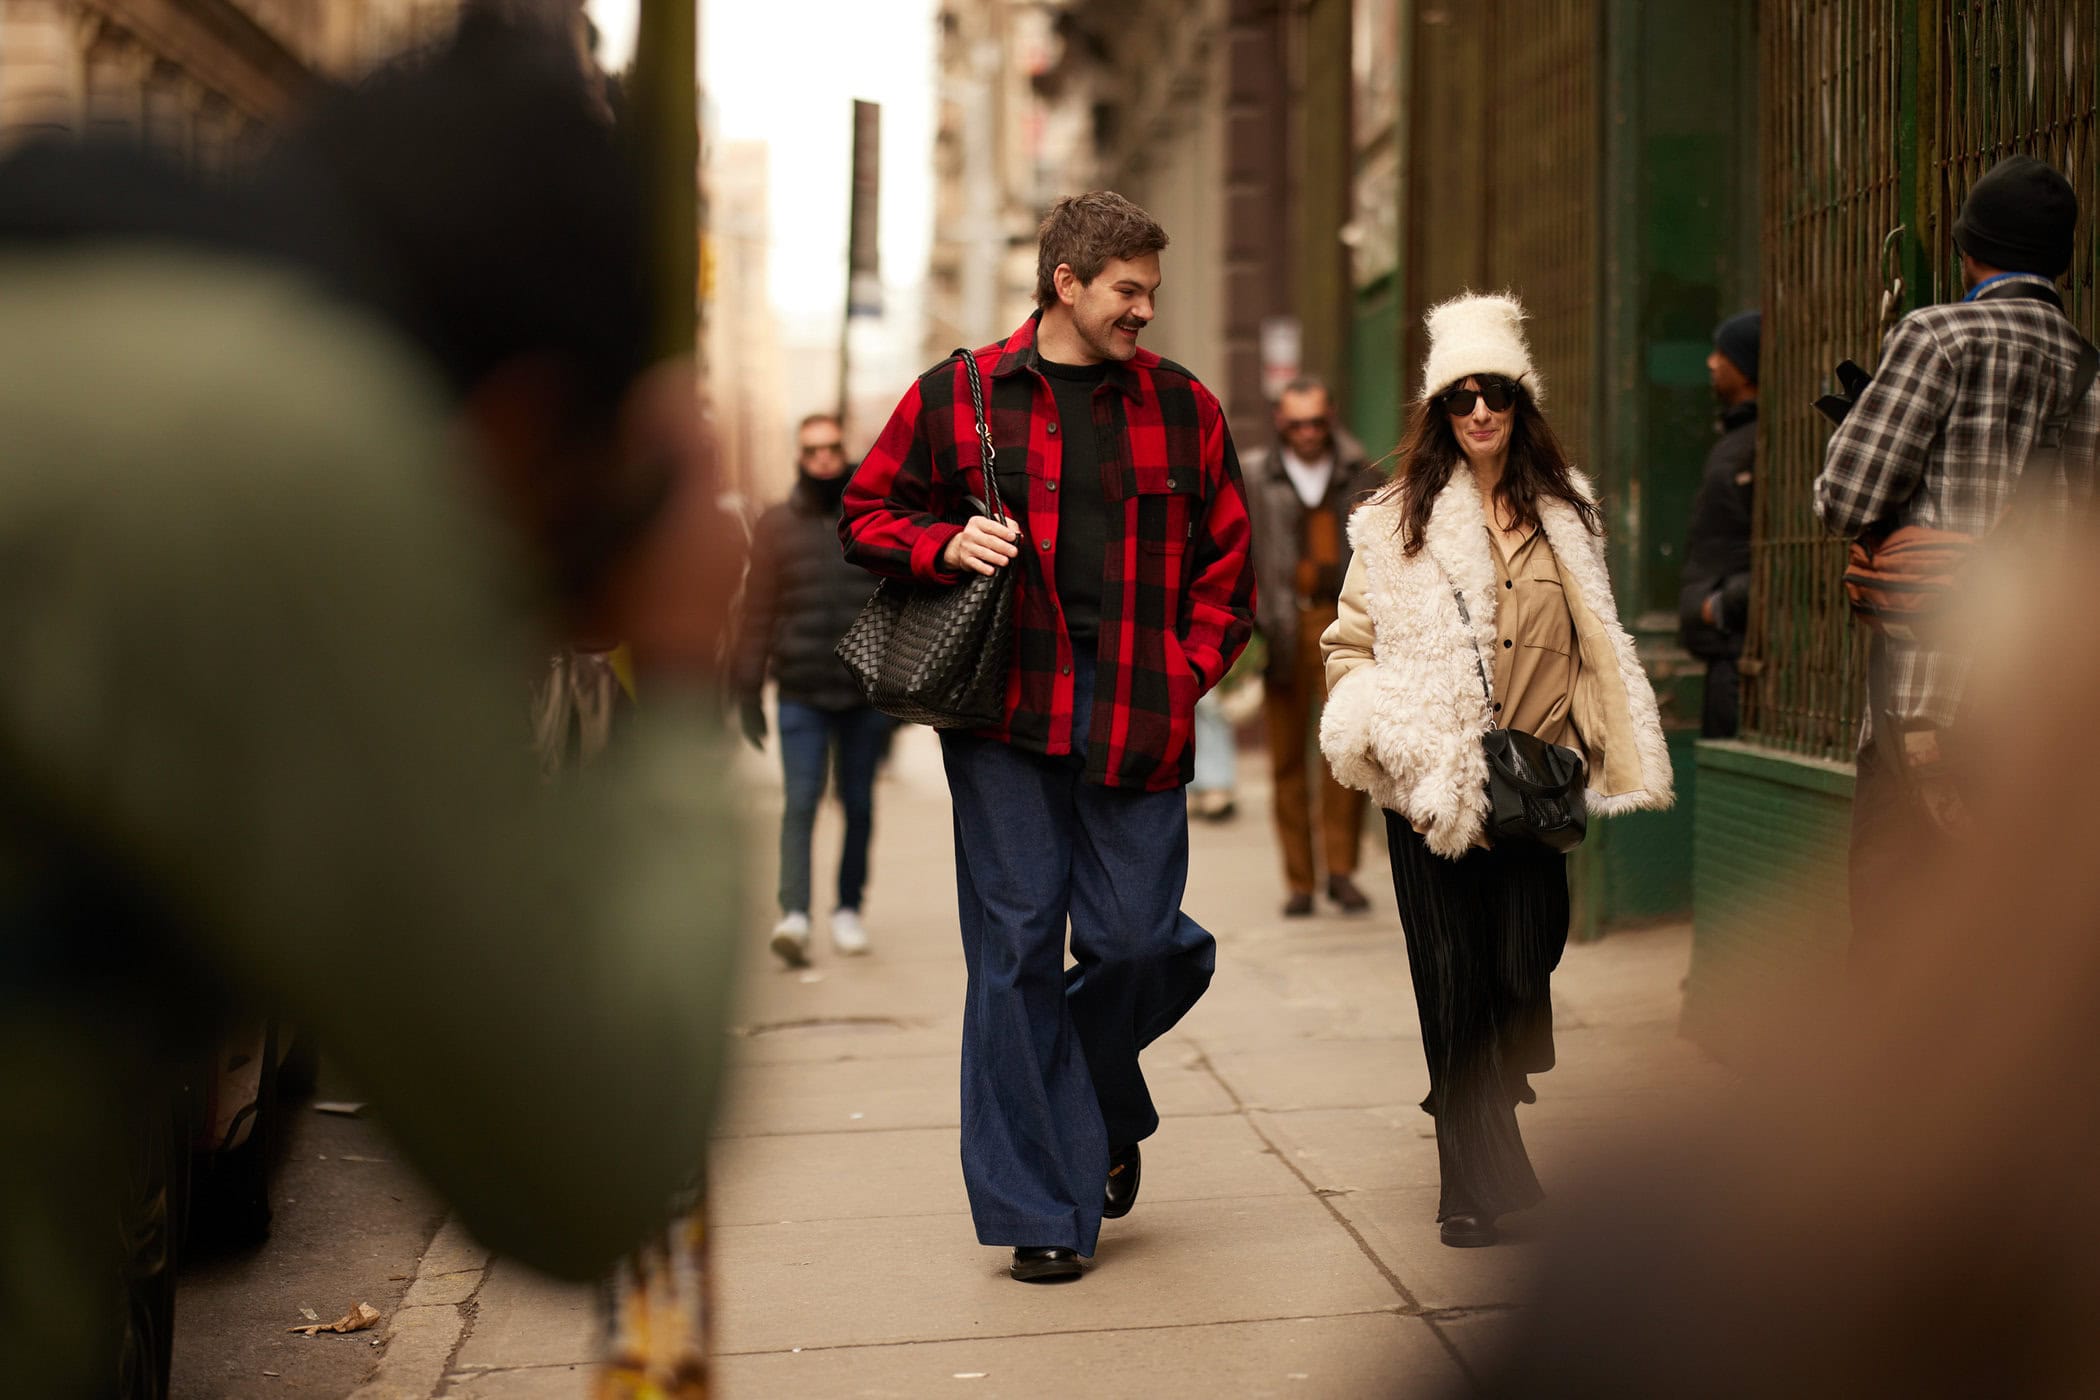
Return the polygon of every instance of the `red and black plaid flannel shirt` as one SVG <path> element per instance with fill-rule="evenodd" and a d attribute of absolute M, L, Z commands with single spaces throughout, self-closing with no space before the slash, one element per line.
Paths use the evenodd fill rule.
<path fill-rule="evenodd" d="M 1249 518 L 1240 472 L 1220 403 L 1186 369 L 1141 349 L 1130 362 L 1112 364 L 1092 403 L 1103 491 L 1111 503 L 1094 700 L 1085 770 L 1086 779 L 1113 787 L 1158 791 L 1186 784 L 1192 775 L 1193 709 L 1198 698 L 1221 679 L 1249 638 L 1254 600 Z M 1049 756 L 1070 753 L 1074 694 L 1072 648 L 1054 583 L 1063 456 L 1054 394 L 1038 368 L 1035 317 L 1005 342 L 974 351 L 984 378 L 1001 495 L 1023 533 L 1015 589 L 1015 629 L 1005 723 L 981 735 Z M 839 533 L 849 559 L 884 576 L 953 583 L 940 556 L 972 512 L 967 498 L 985 494 L 965 368 L 952 358 L 918 378 L 847 487 Z"/>

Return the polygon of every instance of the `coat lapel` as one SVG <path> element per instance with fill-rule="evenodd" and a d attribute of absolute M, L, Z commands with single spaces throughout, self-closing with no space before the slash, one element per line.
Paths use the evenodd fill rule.
<path fill-rule="evenodd" d="M 1425 548 L 1438 565 L 1447 581 L 1464 594 L 1466 611 L 1471 619 L 1476 645 L 1490 645 L 1494 639 L 1498 599 L 1484 513 L 1472 472 L 1460 465 L 1439 495 L 1426 533 Z"/>

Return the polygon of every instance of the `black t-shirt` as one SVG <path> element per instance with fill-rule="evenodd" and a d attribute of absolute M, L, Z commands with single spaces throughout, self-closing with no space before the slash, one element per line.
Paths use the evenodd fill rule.
<path fill-rule="evenodd" d="M 1110 502 L 1102 477 L 1101 458 L 1093 426 L 1092 393 L 1103 383 L 1109 365 L 1068 366 L 1038 359 L 1056 398 L 1062 447 L 1058 532 L 1055 542 L 1055 584 L 1075 651 L 1091 651 L 1098 638 L 1105 571 Z"/>

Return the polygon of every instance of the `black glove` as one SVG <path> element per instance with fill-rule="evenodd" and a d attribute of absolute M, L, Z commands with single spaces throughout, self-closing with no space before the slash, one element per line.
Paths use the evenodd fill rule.
<path fill-rule="evenodd" d="M 762 702 L 758 695 L 746 695 L 740 699 L 739 707 L 741 728 L 745 737 L 755 749 L 763 752 L 768 732 L 768 726 Z"/>
<path fill-rule="evenodd" d="M 1840 363 L 1834 371 L 1842 389 L 1841 393 L 1823 395 L 1815 401 L 1814 406 L 1835 424 L 1841 425 L 1871 380 L 1871 376 L 1849 359 Z"/>

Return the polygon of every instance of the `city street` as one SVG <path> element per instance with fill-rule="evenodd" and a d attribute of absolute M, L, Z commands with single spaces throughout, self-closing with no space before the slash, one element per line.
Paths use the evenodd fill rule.
<path fill-rule="evenodd" d="M 1520 1292 L 1553 1206 L 1514 1221 L 1512 1244 L 1467 1252 L 1440 1246 L 1433 1222 L 1438 1178 L 1412 996 L 1381 850 L 1365 842 L 1370 916 L 1284 921 L 1259 751 L 1242 755 L 1241 815 L 1223 828 L 1197 824 L 1188 910 L 1220 937 L 1219 971 L 1209 996 L 1147 1059 L 1165 1126 L 1147 1146 L 1143 1194 L 1132 1216 L 1106 1225 L 1098 1258 L 1077 1285 L 1024 1287 L 1005 1277 L 1006 1254 L 974 1243 L 957 1162 L 957 1059 L 963 974 L 954 939 L 948 807 L 932 733 L 907 729 L 879 791 L 871 956 L 842 961 L 821 943 L 811 972 L 787 973 L 761 954 L 747 962 L 732 1101 L 720 1126 L 713 1201 L 716 1392 L 730 1397 L 1036 1396 L 1050 1373 L 1097 1378 L 1109 1393 L 1169 1397 L 1439 1393 L 1455 1385 Z M 413 1191 L 366 1192 L 368 1215 L 336 1222 L 379 1246 L 358 1253 L 375 1295 L 310 1296 L 319 1279 L 285 1255 L 344 1243 L 314 1240 L 299 1222 L 318 1200 L 309 1185 L 281 1204 L 278 1239 L 248 1268 L 258 1315 L 240 1318 L 225 1303 L 226 1265 L 212 1276 L 214 1341 L 185 1337 L 177 1395 L 244 1397 L 294 1393 L 283 1379 L 202 1366 L 244 1335 L 280 1337 L 287 1305 L 387 1307 L 378 1349 L 361 1336 L 282 1341 L 377 1362 L 357 1400 L 581 1400 L 600 1344 L 593 1291 L 552 1286 L 481 1252 L 448 1225 L 427 1249 L 401 1228 L 429 1212 Z M 1672 927 L 1622 933 L 1569 951 L 1556 982 L 1560 1067 L 1539 1080 L 1540 1105 L 1522 1110 L 1528 1142 L 1548 1189 L 1670 1091 L 1706 1085 L 1715 1073 L 1674 1030 L 1688 931 Z M 770 761 L 749 760 L 756 839 L 768 891 L 777 783 Z M 364 1171 L 369 1164 L 301 1160 L 296 1173 Z M 826 813 L 817 849 L 835 850 L 834 814 Z M 753 948 L 762 954 L 763 911 L 753 917 Z M 317 1375 L 302 1393 L 332 1393 Z"/>

